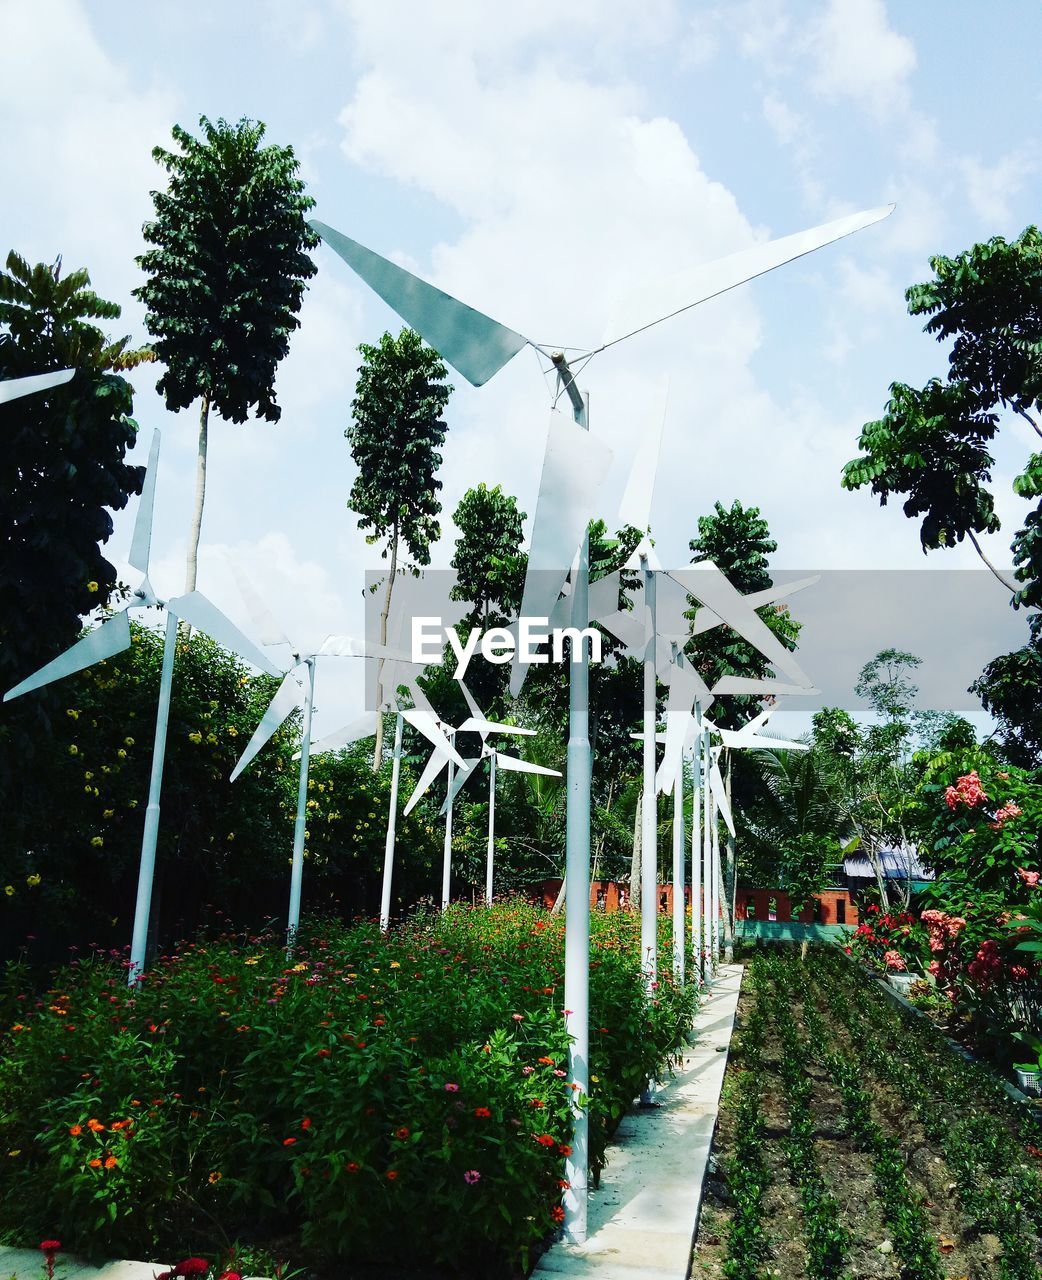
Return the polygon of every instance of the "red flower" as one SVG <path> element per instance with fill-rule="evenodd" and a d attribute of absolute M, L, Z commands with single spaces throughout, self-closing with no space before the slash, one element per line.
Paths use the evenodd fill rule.
<path fill-rule="evenodd" d="M 551 1209 L 550 1216 L 554 1222 L 559 1224 L 564 1221 L 565 1213 L 563 1207 L 558 1205 Z"/>
<path fill-rule="evenodd" d="M 403 1126 L 395 1129 L 395 1137 L 400 1140 L 404 1140 L 409 1137 L 410 1131 L 407 1127 Z"/>
<path fill-rule="evenodd" d="M 539 1144 L 545 1147 L 551 1147 L 556 1145 L 556 1140 L 552 1135 L 544 1133 L 545 1134 L 538 1135 L 536 1139 Z"/>
<path fill-rule="evenodd" d="M 293 1145 L 298 1141 L 295 1137 L 288 1137 L 283 1140 L 283 1145 L 287 1147 Z"/>
<path fill-rule="evenodd" d="M 387 1180 L 392 1181 L 396 1180 L 399 1175 L 399 1171 L 391 1169 L 386 1172 L 386 1176 Z"/>
<path fill-rule="evenodd" d="M 310 1129 L 312 1123 L 310 1117 L 305 1117 L 301 1122 L 300 1126 L 302 1130 L 306 1130 Z"/>
<path fill-rule="evenodd" d="M 40 1250 L 47 1254 L 51 1254 L 55 1253 L 61 1249 L 61 1242 L 57 1240 L 44 1240 L 38 1246 Z"/>
<path fill-rule="evenodd" d="M 482 1106 L 474 1109 L 474 1115 L 479 1118 L 491 1118 L 491 1112 L 489 1108 Z"/>
<path fill-rule="evenodd" d="M 346 1166 L 347 1172 L 354 1174 L 360 1172 L 360 1165 L 354 1161 L 349 1161 Z"/>
<path fill-rule="evenodd" d="M 209 1271 L 209 1264 L 205 1259 L 197 1257 L 189 1257 L 178 1264 L 170 1274 L 174 1277 L 186 1277 L 206 1276 Z"/>
<path fill-rule="evenodd" d="M 567 1157 L 572 1155 L 573 1149 L 569 1144 L 561 1144 L 558 1149 L 560 1154 Z"/>

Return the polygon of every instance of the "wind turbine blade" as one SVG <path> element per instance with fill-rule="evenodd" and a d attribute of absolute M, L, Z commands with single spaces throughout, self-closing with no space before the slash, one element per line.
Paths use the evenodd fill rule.
<path fill-rule="evenodd" d="M 418 708 L 412 708 L 401 711 L 404 719 L 441 751 L 459 768 L 466 766 L 463 757 L 458 753 L 445 734 L 439 729 L 434 716 L 428 711 Z"/>
<path fill-rule="evenodd" d="M 0 380 L 0 405 L 10 402 L 22 397 L 40 392 L 68 382 L 74 375 L 76 369 L 66 369 L 57 371 L 5 380 Z"/>
<path fill-rule="evenodd" d="M 759 592 L 752 593 L 744 597 L 747 603 L 752 609 L 757 610 L 766 605 L 775 603 L 792 595 L 820 581 L 820 574 L 778 586 L 773 586 Z M 691 635 L 700 634 L 722 624 L 722 620 L 708 608 L 702 607 L 697 612 L 694 623 L 691 628 Z"/>
<path fill-rule="evenodd" d="M 508 771 L 546 776 L 562 777 L 561 772 L 548 767 L 539 765 L 497 752 L 495 753 L 497 767 Z"/>
<path fill-rule="evenodd" d="M 554 412 L 551 419 L 537 500 L 522 601 L 519 618 L 549 618 L 588 525 L 597 514 L 597 500 L 613 454 L 603 442 L 569 418 Z M 515 696 L 523 684 L 528 669 L 514 658 L 509 688 Z"/>
<path fill-rule="evenodd" d="M 669 575 L 689 592 L 696 600 L 707 606 L 729 626 L 757 649 L 777 669 L 787 675 L 797 684 L 808 687 L 812 684 L 791 653 L 771 631 L 721 571 L 711 561 L 705 561 L 699 566 L 669 571 Z"/>
<path fill-rule="evenodd" d="M 732 837 L 736 837 L 736 833 L 732 813 L 717 760 L 713 760 L 710 772 L 710 783 L 717 806 Z"/>
<path fill-rule="evenodd" d="M 820 693 L 821 689 L 766 679 L 732 676 L 724 676 L 713 686 L 712 693 L 717 696 L 732 695 L 744 696 L 748 695 L 760 697 L 764 696 L 811 695 Z"/>
<path fill-rule="evenodd" d="M 481 758 L 468 759 L 464 760 L 464 767 L 455 771 L 451 788 L 439 812 L 443 816 L 462 788 L 476 770 L 476 766 L 481 763 Z"/>
<path fill-rule="evenodd" d="M 375 712 L 369 712 L 341 728 L 312 743 L 311 750 L 312 756 L 325 752 L 340 749 L 353 743 L 375 735 Z"/>
<path fill-rule="evenodd" d="M 410 651 L 375 644 L 346 635 L 328 636 L 317 651 L 316 656 L 352 657 L 370 659 L 382 659 L 399 662 L 411 663 L 412 655 Z"/>
<path fill-rule="evenodd" d="M 620 527 L 630 525 L 644 532 L 650 527 L 651 511 L 669 389 L 669 379 L 665 376 L 659 381 L 648 416 L 646 430 L 640 435 L 624 493 L 619 507 L 618 518 Z"/>
<path fill-rule="evenodd" d="M 267 707 L 250 740 L 230 776 L 230 781 L 234 782 L 289 716 L 302 704 L 303 692 L 294 670 L 286 674 L 276 693 Z"/>
<path fill-rule="evenodd" d="M 155 493 L 161 437 L 160 429 L 155 429 L 153 435 L 135 522 L 128 563 L 147 577 L 148 573 Z"/>
<path fill-rule="evenodd" d="M 596 618 L 597 622 L 607 630 L 633 654 L 642 654 L 646 644 L 645 630 L 639 614 L 635 611 L 620 610 L 605 616 Z"/>
<path fill-rule="evenodd" d="M 95 663 L 111 657 L 129 647 L 131 642 L 130 622 L 127 613 L 121 611 L 98 626 L 68 649 L 4 694 L 5 702 L 91 666 Z"/>
<path fill-rule="evenodd" d="M 688 662 L 674 666 L 670 676 L 666 718 L 666 744 L 662 762 L 658 771 L 656 785 L 658 791 L 670 794 L 683 752 L 694 703 L 697 697 L 704 709 L 713 701 L 713 697 L 699 674 Z"/>
<path fill-rule="evenodd" d="M 591 620 L 597 620 L 603 615 L 613 614 L 619 610 L 620 579 L 622 575 L 617 571 L 600 578 L 589 584 L 589 612 Z"/>
<path fill-rule="evenodd" d="M 228 555 L 226 558 L 238 591 L 245 605 L 255 632 L 261 645 L 268 646 L 285 645 L 293 647 L 292 642 L 278 622 L 257 589 L 252 578 L 235 557 Z"/>
<path fill-rule="evenodd" d="M 483 713 L 470 691 L 464 680 L 461 679 L 457 682 L 473 718 L 481 720 L 485 718 Z"/>
<path fill-rule="evenodd" d="M 467 305 L 319 221 L 312 220 L 309 225 L 386 303 L 453 367 L 475 386 L 484 384 L 528 343 L 526 338 Z"/>
<path fill-rule="evenodd" d="M 171 613 L 204 633 L 224 647 L 233 651 L 250 663 L 270 675 L 280 677 L 284 674 L 244 633 L 198 590 L 168 601 L 167 607 Z"/>
<path fill-rule="evenodd" d="M 403 816 L 408 815 L 426 792 L 448 762 L 449 756 L 436 747 L 431 754 L 423 771 L 403 811 Z"/>
<path fill-rule="evenodd" d="M 523 736 L 535 736 L 538 732 L 533 729 L 499 723 L 472 715 L 460 725 L 458 731 L 473 731 L 483 735 L 494 733 Z"/>
<path fill-rule="evenodd" d="M 610 346 L 752 279 L 886 218 L 896 206 L 892 204 L 844 217 L 816 227 L 760 244 L 686 271 L 680 271 L 651 287 L 645 286 L 624 303 L 628 320 L 618 319 L 610 328 L 604 346 Z"/>

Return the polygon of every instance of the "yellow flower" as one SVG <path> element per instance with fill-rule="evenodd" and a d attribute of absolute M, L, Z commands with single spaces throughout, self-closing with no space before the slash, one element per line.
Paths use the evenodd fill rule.
<path fill-rule="evenodd" d="M 392 969 L 397 969 L 401 967 L 399 962 L 393 961 L 395 962 L 391 962 L 390 967 Z"/>
<path fill-rule="evenodd" d="M 15 892 L 14 885 L 9 884 L 4 887 L 4 892 L 6 896 L 10 897 L 14 896 Z"/>
<path fill-rule="evenodd" d="M 127 736 L 124 740 L 125 745 L 129 746 L 133 746 L 135 743 L 135 738 Z"/>
<path fill-rule="evenodd" d="M 117 755 L 119 759 L 127 759 L 127 751 L 121 748 L 117 751 Z"/>
<path fill-rule="evenodd" d="M 87 582 L 86 587 L 89 593 L 97 593 L 99 589 L 99 585 L 97 581 L 92 580 Z"/>
<path fill-rule="evenodd" d="M 231 832 L 226 837 L 227 841 L 235 841 L 235 833 Z"/>
<path fill-rule="evenodd" d="M 202 733 L 199 731 L 189 732 L 188 736 L 189 740 L 195 744 L 201 743 L 202 739 Z"/>
<path fill-rule="evenodd" d="M 78 719 L 80 713 L 77 709 L 69 708 L 66 712 L 67 716 L 74 720 Z"/>
<path fill-rule="evenodd" d="M 114 815 L 115 810 L 111 809 L 106 809 L 103 813 L 103 818 L 107 819 L 111 819 Z"/>
<path fill-rule="evenodd" d="M 89 781 L 93 779 L 94 776 L 93 771 L 85 771 L 84 776 L 85 780 Z"/>
<path fill-rule="evenodd" d="M 102 836 L 96 835 L 90 841 L 91 846 L 99 848 L 103 846 L 104 840 Z"/>
<path fill-rule="evenodd" d="M 206 740 L 208 744 L 213 744 L 217 742 L 217 738 L 215 733 L 209 732 L 206 736 Z"/>
<path fill-rule="evenodd" d="M 238 729 L 233 725 L 229 725 L 226 730 L 227 734 L 232 737 L 238 736 Z"/>
<path fill-rule="evenodd" d="M 68 751 L 69 754 L 74 756 L 77 755 L 79 750 L 77 744 L 70 744 Z"/>
<path fill-rule="evenodd" d="M 41 882 L 41 877 L 38 873 L 34 873 L 26 877 L 27 886 L 31 888 L 37 887 Z"/>
<path fill-rule="evenodd" d="M 209 1174 L 208 1181 L 211 1185 L 221 1181 L 222 1175 L 219 1171 L 214 1171 Z"/>
<path fill-rule="evenodd" d="M 8 1151 L 8 1157 L 18 1157 L 21 1153 L 21 1149 L 13 1149 Z"/>

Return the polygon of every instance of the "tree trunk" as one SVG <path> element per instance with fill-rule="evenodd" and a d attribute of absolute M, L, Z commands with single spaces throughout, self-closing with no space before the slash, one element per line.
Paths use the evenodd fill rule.
<path fill-rule="evenodd" d="M 629 905 L 632 910 L 640 912 L 641 906 L 641 872 L 642 850 L 642 825 L 643 789 L 638 793 L 635 813 L 633 841 L 631 855 L 630 886 Z"/>
<path fill-rule="evenodd" d="M 205 497 L 208 435 L 208 416 L 210 405 L 209 394 L 203 395 L 200 417 L 197 460 L 195 500 L 189 534 L 186 567 L 185 594 L 196 590 L 198 554 Z"/>
<path fill-rule="evenodd" d="M 392 527 L 390 564 L 384 603 L 380 619 L 380 646 L 386 646 L 390 605 L 396 570 L 398 546 L 398 526 L 396 521 Z M 383 693 L 382 680 L 384 660 L 381 656 L 378 663 L 376 693 L 376 727 L 373 766 L 373 773 L 379 772 L 382 761 L 383 735 L 383 714 L 382 709 Z"/>
<path fill-rule="evenodd" d="M 567 880 L 565 876 L 562 881 L 557 897 L 551 909 L 551 914 L 556 915 L 560 913 L 564 906 L 566 897 Z"/>

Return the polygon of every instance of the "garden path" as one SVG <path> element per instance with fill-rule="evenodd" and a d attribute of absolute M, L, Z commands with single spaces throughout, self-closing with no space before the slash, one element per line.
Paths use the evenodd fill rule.
<path fill-rule="evenodd" d="M 741 965 L 722 966 L 708 996 L 702 1001 L 693 1023 L 692 1043 L 686 1048 L 675 1075 L 656 1095 L 657 1106 L 633 1109 L 619 1124 L 598 1189 L 590 1193 L 588 1241 L 580 1246 L 557 1242 L 538 1261 L 531 1280 L 559 1280 L 563 1276 L 594 1280 L 687 1280 L 703 1187 L 742 977 Z"/>

